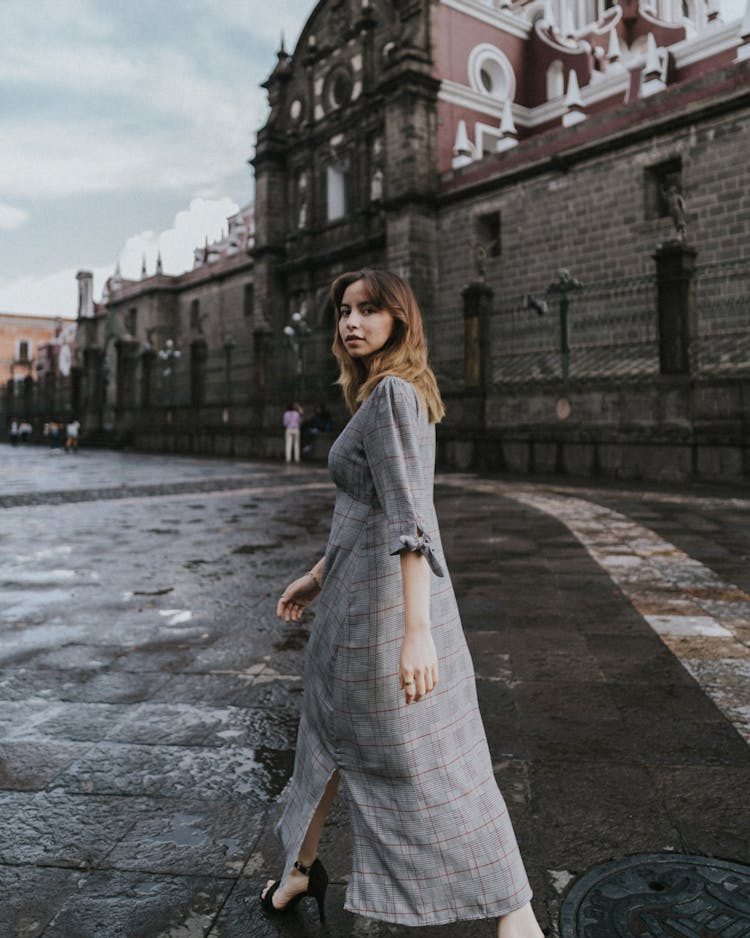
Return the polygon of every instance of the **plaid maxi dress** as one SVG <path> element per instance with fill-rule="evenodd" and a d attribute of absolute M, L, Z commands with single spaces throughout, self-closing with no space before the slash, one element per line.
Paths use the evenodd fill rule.
<path fill-rule="evenodd" d="M 433 501 L 435 432 L 411 383 L 388 376 L 379 383 L 331 447 L 329 466 L 337 491 L 316 616 L 306 654 L 304 695 L 293 776 L 285 792 L 285 807 L 276 829 L 286 853 L 285 877 L 294 862 L 314 812 L 334 771 L 340 771 L 340 788 L 348 802 L 352 824 L 353 862 L 344 907 L 358 914 L 408 926 L 501 916 L 528 903 L 531 892 L 504 800 L 496 783 L 477 702 L 474 673 L 443 556 Z M 403 597 L 399 553 L 406 549 L 423 553 L 431 569 L 430 622 L 439 660 L 439 684 L 419 703 L 407 706 L 398 683 L 400 650 L 403 634 Z"/>

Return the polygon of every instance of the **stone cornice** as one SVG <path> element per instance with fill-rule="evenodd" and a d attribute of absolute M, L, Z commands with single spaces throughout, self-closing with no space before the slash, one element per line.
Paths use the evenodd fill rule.
<path fill-rule="evenodd" d="M 441 5 L 454 9 L 486 24 L 493 26 L 521 39 L 528 39 L 532 30 L 532 26 L 526 19 L 504 10 L 497 10 L 480 3 L 475 0 L 440 0 Z"/>
<path fill-rule="evenodd" d="M 496 102 L 466 86 L 449 80 L 443 80 L 438 96 L 439 100 L 483 113 L 500 121 L 503 109 L 503 101 Z M 529 108 L 514 102 L 511 107 L 514 121 L 518 126 L 530 129 L 560 118 L 567 111 L 563 96 L 533 108 Z M 618 70 L 594 83 L 586 85 L 580 89 L 584 105 L 591 105 L 618 95 L 624 95 L 629 85 L 629 72 L 625 70 Z"/>
<path fill-rule="evenodd" d="M 679 69 L 705 59 L 735 48 L 740 44 L 741 40 L 739 34 L 739 21 L 733 21 L 726 24 L 717 24 L 713 27 L 710 26 L 698 35 L 687 38 L 668 47 L 670 54 L 673 58 L 675 66 Z"/>
<path fill-rule="evenodd" d="M 112 306 L 133 298 L 157 293 L 170 294 L 181 292 L 188 288 L 199 285 L 205 282 L 224 278 L 253 269 L 253 259 L 246 254 L 238 252 L 238 254 L 189 270 L 177 275 L 156 275 L 137 281 L 128 281 L 120 288 L 111 292 L 107 307 Z"/>
<path fill-rule="evenodd" d="M 490 156 L 469 165 L 464 170 L 442 173 L 438 200 L 443 203 L 495 188 L 501 183 L 562 169 L 588 158 L 652 138 L 656 135 L 689 126 L 697 120 L 707 119 L 750 106 L 750 85 L 747 80 L 750 69 L 745 62 L 695 79 L 654 96 L 594 115 L 588 121 L 571 128 L 554 128 L 523 140 L 516 148 L 499 156 Z"/>

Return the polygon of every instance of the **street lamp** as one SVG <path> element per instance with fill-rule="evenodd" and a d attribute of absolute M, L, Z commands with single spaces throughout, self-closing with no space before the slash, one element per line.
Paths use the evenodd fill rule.
<path fill-rule="evenodd" d="M 236 345 L 236 343 L 231 334 L 227 334 L 223 344 L 225 356 L 225 401 L 227 405 L 232 405 L 231 365 L 232 353 Z"/>
<path fill-rule="evenodd" d="M 175 398 L 175 369 L 176 363 L 181 356 L 180 350 L 176 349 L 173 339 L 167 339 L 164 348 L 158 352 L 159 358 L 167 364 L 163 371 L 163 376 L 168 379 L 169 391 L 169 402 L 170 408 L 174 408 Z"/>
<path fill-rule="evenodd" d="M 301 397 L 304 391 L 304 344 L 307 338 L 313 333 L 306 320 L 306 305 L 303 300 L 299 310 L 292 314 L 290 322 L 283 330 L 296 357 L 296 396 Z"/>
<path fill-rule="evenodd" d="M 569 336 L 568 317 L 569 293 L 582 288 L 583 284 L 571 275 L 567 269 L 559 269 L 558 274 L 558 279 L 548 286 L 547 295 L 559 295 L 559 311 L 563 383 L 567 385 L 569 373 Z"/>
<path fill-rule="evenodd" d="M 569 342 L 568 308 L 569 304 L 569 293 L 583 288 L 582 282 L 573 277 L 567 269 L 559 269 L 558 274 L 558 279 L 547 287 L 546 295 L 559 295 L 560 348 L 563 384 L 567 384 L 569 377 L 569 361 L 570 357 Z M 527 308 L 533 308 L 540 317 L 548 313 L 549 307 L 547 302 L 528 293 L 525 299 Z"/>

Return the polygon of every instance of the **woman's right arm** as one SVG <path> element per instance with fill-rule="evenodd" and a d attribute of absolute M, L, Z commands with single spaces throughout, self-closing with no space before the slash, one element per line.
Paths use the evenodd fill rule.
<path fill-rule="evenodd" d="M 322 577 L 324 561 L 324 557 L 315 563 L 310 570 L 287 586 L 277 604 L 277 616 L 283 617 L 286 622 L 300 620 L 303 611 L 317 596 L 320 592 L 322 587 Z"/>

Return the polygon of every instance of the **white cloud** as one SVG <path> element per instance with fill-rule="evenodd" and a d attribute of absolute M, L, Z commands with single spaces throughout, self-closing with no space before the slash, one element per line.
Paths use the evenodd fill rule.
<path fill-rule="evenodd" d="M 22 5 L 4 25 L 0 43 L 0 83 L 16 106 L 0 115 L 0 138 L 13 143 L 0 149 L 0 174 L 5 198 L 49 198 L 133 190 L 179 190 L 203 194 L 226 190 L 221 181 L 234 179 L 252 150 L 254 130 L 262 124 L 266 110 L 266 93 L 258 86 L 274 66 L 274 55 L 263 51 L 283 28 L 289 34 L 302 27 L 313 0 L 289 0 L 274 6 L 251 0 L 225 0 L 220 4 L 208 4 L 201 0 L 180 0 L 180 19 L 176 27 L 170 11 L 174 4 L 154 5 L 136 1 L 131 8 L 114 9 L 93 0 L 37 0 L 32 6 Z M 256 62 L 241 50 L 244 45 L 264 57 Z"/>
<path fill-rule="evenodd" d="M 0 230 L 10 231 L 22 226 L 29 216 L 25 210 L 0 201 Z"/>
<path fill-rule="evenodd" d="M 207 236 L 210 241 L 218 239 L 228 217 L 236 213 L 239 207 L 232 199 L 226 198 L 211 200 L 198 198 L 191 201 L 189 209 L 177 213 L 173 227 L 158 234 L 152 231 L 144 231 L 129 238 L 119 253 L 119 260 L 122 276 L 129 279 L 139 279 L 142 261 L 145 255 L 148 274 L 152 274 L 155 270 L 157 255 L 161 251 L 164 273 L 176 274 L 193 268 L 193 249 L 203 244 Z"/>
<path fill-rule="evenodd" d="M 176 274 L 193 268 L 193 249 L 203 244 L 206 237 L 211 241 L 219 237 L 228 217 L 238 211 L 238 205 L 228 197 L 212 200 L 199 198 L 192 200 L 188 209 L 177 213 L 173 227 L 162 232 L 144 231 L 129 238 L 118 254 L 123 277 L 139 280 L 142 260 L 145 254 L 148 274 L 154 274 L 157 255 L 161 250 L 164 272 Z M 78 293 L 75 268 L 68 268 L 48 274 L 0 280 L 0 310 L 22 314 L 71 317 L 77 315 Z M 94 268 L 94 295 L 100 298 L 105 282 L 114 270 L 113 266 Z"/>
<path fill-rule="evenodd" d="M 33 276 L 0 280 L 0 309 L 4 312 L 20 313 L 29 315 L 60 316 L 73 319 L 77 314 L 78 306 L 78 286 L 75 277 L 77 271 L 72 267 L 39 277 Z M 99 290 L 111 271 L 107 268 L 98 268 L 94 270 L 95 283 Z"/>
<path fill-rule="evenodd" d="M 4 193 L 13 197 L 23 197 L 33 193 L 36 198 L 84 195 L 103 192 L 192 190 L 213 193 L 224 188 L 222 181 L 237 174 L 250 148 L 249 134 L 233 124 L 220 134 L 214 126 L 201 133 L 186 128 L 153 134 L 135 129 L 96 126 L 80 120 L 50 120 L 44 127 L 22 121 L 5 123 L 1 136 L 14 141 L 14 147 L 0 149 L 0 173 Z M 55 147 L 48 146 L 50 139 L 55 141 Z"/>

